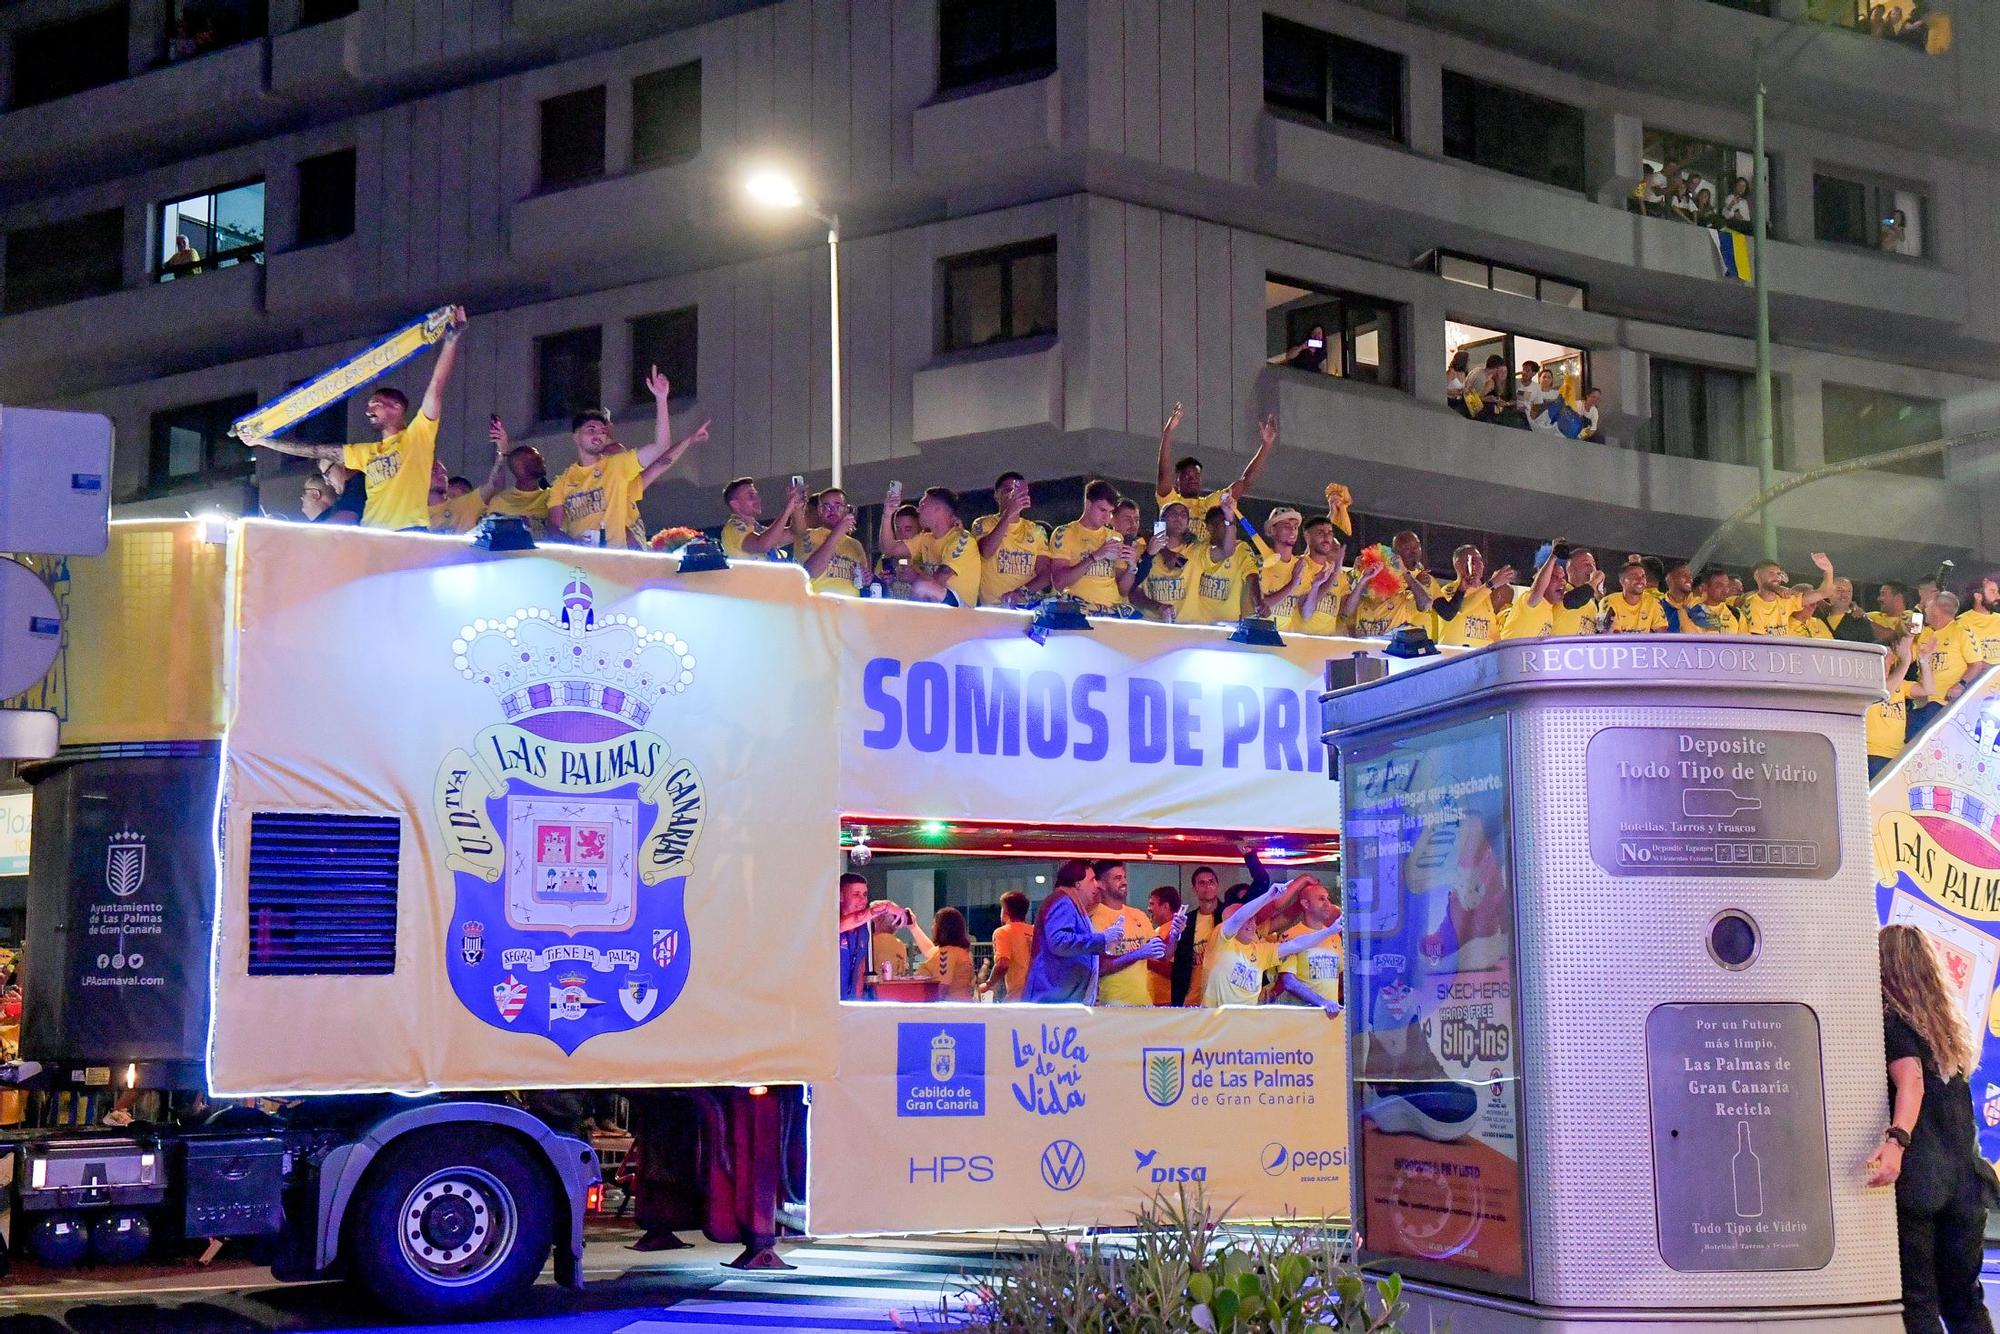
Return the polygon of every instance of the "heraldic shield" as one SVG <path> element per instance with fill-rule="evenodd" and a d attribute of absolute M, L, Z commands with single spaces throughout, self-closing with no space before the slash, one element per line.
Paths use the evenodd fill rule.
<path fill-rule="evenodd" d="M 543 1035 L 569 1054 L 594 1037 L 636 1029 L 670 1008 L 684 989 L 691 960 L 685 897 L 705 807 L 699 775 L 656 730 L 657 714 L 693 680 L 694 657 L 686 642 L 620 614 L 597 620 L 588 583 L 573 569 L 559 609 L 524 608 L 505 618 L 474 621 L 453 643 L 454 662 L 464 677 L 494 690 L 506 721 L 481 733 L 470 748 L 452 752 L 439 772 L 435 800 L 456 896 L 445 962 L 453 991 L 471 1013 L 497 1029 Z"/>

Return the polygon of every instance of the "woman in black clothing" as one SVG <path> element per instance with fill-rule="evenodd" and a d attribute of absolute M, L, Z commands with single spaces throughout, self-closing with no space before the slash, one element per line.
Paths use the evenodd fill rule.
<path fill-rule="evenodd" d="M 1947 993 L 1934 955 L 1921 931 L 1906 925 L 1889 925 L 1880 932 L 1880 954 L 1891 1115 L 1883 1143 L 1868 1164 L 1870 1186 L 1895 1184 L 1906 1331 L 1936 1334 L 1941 1325 L 1952 1334 L 1993 1334 L 1980 1283 L 1986 1213 L 1985 1192 L 1967 1077 L 1975 1059 L 1962 1019 Z"/>

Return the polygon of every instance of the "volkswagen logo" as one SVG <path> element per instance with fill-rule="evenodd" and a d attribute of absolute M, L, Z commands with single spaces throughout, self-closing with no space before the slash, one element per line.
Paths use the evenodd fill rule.
<path fill-rule="evenodd" d="M 1054 1191 L 1066 1192 L 1076 1187 L 1082 1181 L 1085 1171 L 1085 1155 L 1080 1146 L 1068 1139 L 1057 1139 L 1046 1147 L 1040 1158 L 1040 1174 L 1046 1185 Z"/>

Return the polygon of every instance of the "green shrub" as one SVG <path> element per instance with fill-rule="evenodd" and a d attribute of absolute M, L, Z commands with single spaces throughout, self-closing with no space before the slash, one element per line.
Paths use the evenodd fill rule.
<path fill-rule="evenodd" d="M 939 1315 L 943 1327 L 975 1334 L 1173 1334 L 1193 1330 L 1230 1334 L 1287 1334 L 1330 1330 L 1348 1334 L 1401 1334 L 1401 1280 L 1391 1275 L 1371 1297 L 1345 1243 L 1325 1229 L 1296 1225 L 1238 1236 L 1222 1234 L 1199 1191 L 1191 1197 L 1183 1187 L 1173 1198 L 1159 1194 L 1136 1214 L 1132 1232 L 1117 1239 L 1064 1237 L 1043 1231 L 1022 1255 L 1001 1257 L 993 1279 L 970 1284 L 946 1300 Z"/>

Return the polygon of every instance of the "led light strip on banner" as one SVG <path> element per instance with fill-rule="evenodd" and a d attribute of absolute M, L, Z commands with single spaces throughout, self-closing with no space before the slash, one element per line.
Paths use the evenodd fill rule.
<path fill-rule="evenodd" d="M 448 305 L 436 309 L 303 384 L 262 405 L 232 423 L 228 434 L 239 439 L 273 436 L 339 400 L 404 363 L 426 347 L 439 341 L 450 326 L 452 307 Z"/>

